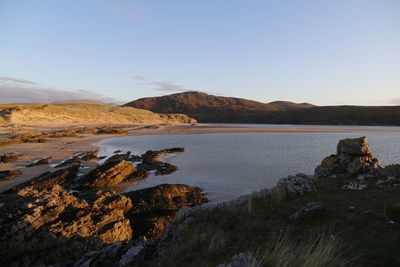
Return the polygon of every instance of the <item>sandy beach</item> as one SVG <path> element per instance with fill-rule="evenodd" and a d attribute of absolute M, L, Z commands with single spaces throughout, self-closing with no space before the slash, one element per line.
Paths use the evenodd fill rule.
<path fill-rule="evenodd" d="M 75 137 L 55 138 L 49 138 L 46 143 L 32 143 L 14 144 L 0 147 L 0 154 L 9 153 L 13 152 L 22 155 L 14 162 L 0 164 L 0 170 L 6 170 L 16 168 L 21 170 L 22 174 L 12 180 L 4 181 L 0 181 L 0 192 L 8 189 L 20 183 L 31 179 L 47 171 L 54 171 L 57 170 L 48 165 L 42 165 L 26 168 L 25 166 L 35 160 L 45 157 L 52 157 L 52 164 L 56 164 L 67 158 L 72 156 L 78 152 L 96 150 L 95 143 L 104 139 L 125 136 L 164 135 L 180 135 L 195 134 L 218 133 L 318 133 L 351 133 L 364 132 L 400 133 L 400 130 L 392 129 L 370 129 L 346 127 L 346 129 L 342 129 L 326 126 L 304 126 L 278 127 L 253 127 L 212 124 L 199 124 L 197 125 L 175 125 L 161 126 L 156 129 L 148 129 L 141 127 L 134 127 L 126 128 L 128 132 L 126 135 L 98 135 L 86 134 Z M 87 173 L 97 164 L 94 162 L 85 162 L 81 165 L 86 168 L 82 169 L 82 173 Z M 33 127 L 38 130 L 49 129 L 45 127 Z M 5 132 L 5 129 L 1 129 Z"/>

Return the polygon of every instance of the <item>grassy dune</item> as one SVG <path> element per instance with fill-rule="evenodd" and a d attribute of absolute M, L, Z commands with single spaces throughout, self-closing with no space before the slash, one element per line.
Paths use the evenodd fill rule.
<path fill-rule="evenodd" d="M 144 110 L 128 107 L 123 107 L 99 104 L 79 103 L 69 103 L 67 104 L 0 104 L 0 124 L 17 124 L 38 125 L 53 124 L 95 124 L 101 123 L 110 124 L 116 124 L 143 123 L 147 124 L 164 123 L 172 124 L 181 123 L 192 123 L 196 121 L 183 114 L 159 114 Z"/>

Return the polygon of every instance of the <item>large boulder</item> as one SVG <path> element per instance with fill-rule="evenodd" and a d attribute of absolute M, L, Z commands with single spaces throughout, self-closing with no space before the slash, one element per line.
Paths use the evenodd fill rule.
<path fill-rule="evenodd" d="M 337 146 L 337 152 L 335 155 L 331 155 L 325 158 L 315 170 L 315 176 L 318 178 L 330 177 L 345 176 L 354 176 L 360 174 L 373 174 L 382 168 L 378 160 L 374 158 L 369 146 L 366 137 L 359 137 L 361 138 L 346 139 L 340 140 Z"/>

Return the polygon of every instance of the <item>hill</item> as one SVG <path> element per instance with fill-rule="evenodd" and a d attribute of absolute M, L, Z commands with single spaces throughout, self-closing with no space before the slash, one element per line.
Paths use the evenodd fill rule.
<path fill-rule="evenodd" d="M 128 103 L 124 105 L 148 110 L 160 113 L 168 113 L 172 112 L 177 113 L 183 113 L 196 118 L 204 122 L 211 121 L 215 112 L 223 112 L 238 111 L 242 112 L 247 111 L 280 111 L 313 107 L 313 105 L 305 103 L 301 104 L 283 101 L 279 101 L 268 103 L 264 103 L 240 98 L 216 96 L 194 91 L 168 95 L 160 97 L 156 97 L 142 98 Z"/>
<path fill-rule="evenodd" d="M 120 107 L 102 104 L 88 104 L 69 103 L 67 104 L 0 104 L 0 124 L 25 124 L 29 125 L 60 124 L 97 124 L 101 123 L 110 124 L 131 124 L 129 123 L 145 124 L 168 123 L 168 124 L 189 123 L 196 121 L 183 114 L 158 114 L 150 111 L 128 107 Z"/>
<path fill-rule="evenodd" d="M 282 101 L 277 101 L 269 103 L 263 103 L 244 99 L 227 97 L 220 97 L 198 92 L 184 92 L 186 93 L 175 94 L 159 97 L 144 98 L 125 104 L 125 105 L 161 113 L 173 112 L 174 113 L 183 113 L 196 119 L 200 122 L 231 123 L 256 123 L 279 124 L 311 124 L 334 125 L 400 125 L 400 106 L 316 106 L 306 103 L 297 103 Z"/>

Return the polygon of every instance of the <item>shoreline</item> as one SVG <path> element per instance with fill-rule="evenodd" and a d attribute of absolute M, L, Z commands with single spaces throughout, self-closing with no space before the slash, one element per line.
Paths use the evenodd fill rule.
<path fill-rule="evenodd" d="M 21 170 L 22 174 L 12 180 L 4 181 L 0 181 L 0 193 L 18 184 L 29 180 L 47 171 L 56 171 L 49 164 L 36 166 L 27 168 L 23 167 L 33 161 L 43 157 L 52 157 L 52 164 L 60 162 L 66 158 L 71 156 L 78 152 L 101 149 L 101 147 L 95 144 L 106 139 L 119 137 L 134 136 L 167 135 L 215 134 L 246 133 L 272 133 L 276 134 L 281 133 L 381 133 L 400 133 L 400 130 L 390 129 L 347 129 L 329 128 L 330 126 L 312 126 L 308 127 L 292 125 L 288 127 L 247 127 L 242 124 L 237 126 L 233 125 L 221 125 L 206 123 L 208 124 L 186 125 L 173 125 L 161 126 L 156 129 L 146 129 L 145 127 L 135 126 L 127 129 L 127 134 L 94 135 L 90 134 L 85 134 L 74 137 L 51 138 L 46 143 L 31 143 L 13 144 L 0 147 L 0 154 L 15 152 L 22 155 L 19 159 L 13 162 L 0 164 L 0 171 L 16 168 Z M 88 172 L 96 166 L 96 162 L 86 162 L 82 164 L 85 168 L 84 173 Z M 44 129 L 36 126 L 35 130 L 42 130 Z M 65 127 L 70 128 L 71 126 Z"/>

